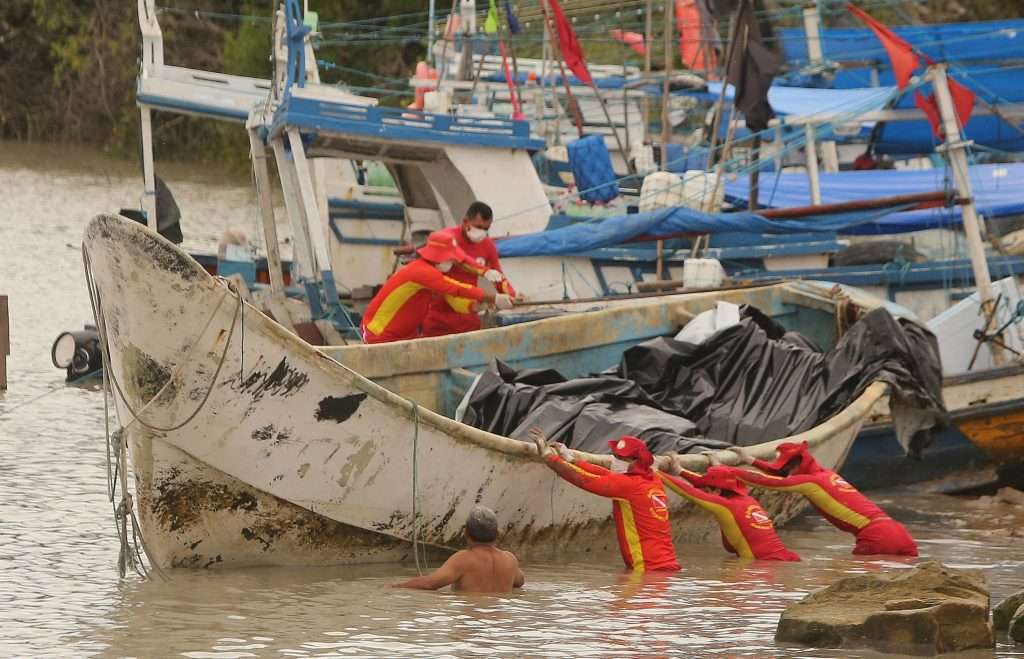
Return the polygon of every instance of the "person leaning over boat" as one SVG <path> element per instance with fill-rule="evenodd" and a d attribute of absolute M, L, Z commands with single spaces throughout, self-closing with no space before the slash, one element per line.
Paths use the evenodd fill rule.
<path fill-rule="evenodd" d="M 613 512 L 621 555 L 626 567 L 635 571 L 676 571 L 680 569 L 673 544 L 666 493 L 653 468 L 653 457 L 642 440 L 631 436 L 609 441 L 613 455 L 621 465 L 620 469 L 610 470 L 578 459 L 573 461 L 573 454 L 560 444 L 549 445 L 540 429 L 532 428 L 529 435 L 545 464 L 565 480 L 587 491 L 613 500 Z"/>
<path fill-rule="evenodd" d="M 457 262 L 465 262 L 469 257 L 447 236 L 435 231 L 428 238 L 426 245 L 418 250 L 419 258 L 404 266 L 392 275 L 370 302 L 363 317 L 362 328 L 364 340 L 368 343 L 381 343 L 416 338 L 427 312 L 432 294 L 442 295 L 453 309 L 464 315 L 475 316 L 476 302 L 483 301 L 493 303 L 500 309 L 512 308 L 511 298 L 504 294 L 495 294 L 447 276 Z"/>
<path fill-rule="evenodd" d="M 488 234 L 493 218 L 492 208 L 483 202 L 475 201 L 468 208 L 459 226 L 451 227 L 435 232 L 452 239 L 469 257 L 468 261 L 457 263 L 448 276 L 468 285 L 476 285 L 480 276 L 493 283 L 498 292 L 515 298 L 516 292 L 502 270 L 499 260 L 497 246 Z M 437 336 L 478 330 L 481 326 L 480 317 L 474 313 L 461 313 L 440 295 L 434 295 L 431 300 L 430 307 L 423 325 L 423 336 Z"/>
<path fill-rule="evenodd" d="M 681 478 L 661 471 L 656 471 L 667 489 L 688 500 L 712 514 L 720 526 L 722 542 L 725 549 L 741 558 L 788 561 L 800 561 L 799 555 L 787 549 L 775 531 L 773 522 L 756 499 L 750 496 L 746 488 L 727 467 L 712 464 L 703 475 L 686 470 L 675 460 L 672 465 Z"/>
<path fill-rule="evenodd" d="M 435 590 L 451 585 L 452 591 L 493 593 L 508 592 L 525 584 L 525 577 L 519 566 L 517 557 L 510 552 L 498 548 L 496 544 L 498 525 L 496 514 L 489 508 L 477 505 L 470 513 L 466 521 L 463 533 L 469 547 L 455 553 L 439 568 L 429 575 L 423 575 L 395 585 L 397 587 L 427 590 Z"/>
<path fill-rule="evenodd" d="M 773 490 L 801 493 L 835 527 L 855 535 L 856 543 L 852 553 L 856 555 L 876 555 L 880 554 L 918 556 L 918 550 L 915 542 L 907 530 L 835 472 L 821 467 L 810 453 L 807 442 L 797 443 L 786 442 L 777 446 L 777 459 L 773 462 L 755 459 L 745 450 L 739 447 L 731 447 L 742 463 L 752 465 L 767 473 L 763 474 L 749 470 L 732 468 L 731 473 L 748 484 Z"/>

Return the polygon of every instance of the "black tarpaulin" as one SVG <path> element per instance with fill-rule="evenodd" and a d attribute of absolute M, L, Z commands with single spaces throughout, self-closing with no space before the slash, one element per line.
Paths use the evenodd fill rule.
<path fill-rule="evenodd" d="M 852 403 L 873 382 L 880 379 L 893 385 L 894 414 L 913 409 L 897 426 L 907 444 L 918 431 L 949 422 L 941 397 L 941 369 L 936 339 L 928 330 L 913 322 L 895 319 L 884 309 L 871 310 L 852 326 L 832 350 L 824 352 L 800 334 L 789 332 L 756 309 L 744 306 L 741 323 L 719 331 L 699 345 L 662 337 L 650 340 L 624 351 L 619 365 L 601 374 L 568 380 L 553 370 L 516 370 L 498 360 L 480 378 L 469 395 L 462 422 L 506 436 L 525 440 L 529 427 L 538 426 L 550 437 L 576 449 L 598 453 L 607 452 L 607 441 L 628 433 L 644 439 L 653 452 L 691 452 L 728 445 L 749 445 L 793 435 L 817 426 Z M 911 449 L 922 449 L 926 435 L 919 434 Z"/>

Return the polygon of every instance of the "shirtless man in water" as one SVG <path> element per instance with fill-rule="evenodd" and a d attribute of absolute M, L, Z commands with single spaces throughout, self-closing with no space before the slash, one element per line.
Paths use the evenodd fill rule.
<path fill-rule="evenodd" d="M 468 516 L 463 532 L 469 547 L 455 553 L 439 568 L 431 574 L 415 577 L 394 587 L 435 590 L 451 585 L 453 591 L 488 593 L 508 592 L 524 585 L 525 577 L 519 566 L 517 558 L 510 552 L 499 549 L 496 545 L 498 522 L 494 511 L 482 506 L 476 506 Z"/>

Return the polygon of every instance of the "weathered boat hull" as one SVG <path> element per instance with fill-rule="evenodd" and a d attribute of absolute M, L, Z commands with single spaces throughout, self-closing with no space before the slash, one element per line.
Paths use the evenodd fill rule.
<path fill-rule="evenodd" d="M 460 546 L 463 519 L 477 502 L 495 508 L 502 522 L 502 542 L 528 559 L 573 555 L 611 555 L 615 550 L 608 503 L 560 481 L 533 457 L 532 446 L 465 426 L 434 412 L 437 385 L 432 373 L 406 373 L 393 393 L 303 342 L 238 297 L 177 248 L 144 229 L 114 216 L 100 216 L 90 223 L 83 243 L 99 303 L 98 319 L 110 348 L 110 369 L 117 407 L 129 448 L 144 536 L 155 561 L 163 566 L 317 565 L 401 560 L 411 555 L 413 542 L 437 549 Z M 715 302 L 709 293 L 690 305 L 687 296 L 475 333 L 479 338 L 444 337 L 375 348 L 355 345 L 340 358 L 389 365 L 446 361 L 453 354 L 474 355 L 493 346 L 519 347 L 526 361 L 562 351 L 568 360 L 573 342 L 614 345 L 614 332 L 641 340 L 650 332 Z M 808 440 L 818 460 L 831 468 L 841 465 L 866 415 L 887 389 L 880 383 L 873 385 L 843 412 L 799 438 Z M 711 519 L 680 503 L 674 510 L 675 529 L 681 542 L 718 535 Z M 782 522 L 803 505 L 799 495 L 766 496 L 765 507 Z M 542 345 L 546 330 L 571 338 L 556 345 Z M 754 454 L 769 458 L 777 441 L 754 446 Z M 704 456 L 685 456 L 692 469 L 706 466 Z"/>
<path fill-rule="evenodd" d="M 934 442 L 919 459 L 906 457 L 895 436 L 885 402 L 875 407 L 842 470 L 842 476 L 861 490 L 905 485 L 943 478 L 955 474 L 977 472 L 983 479 L 991 476 L 979 471 L 988 465 L 998 466 L 1018 464 L 1024 461 L 1024 366 L 982 369 L 978 372 L 944 378 L 943 394 L 952 422 L 951 426 L 937 434 Z"/>

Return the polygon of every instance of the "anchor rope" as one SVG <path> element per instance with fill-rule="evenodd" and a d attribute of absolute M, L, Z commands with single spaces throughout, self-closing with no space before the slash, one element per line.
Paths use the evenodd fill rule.
<path fill-rule="evenodd" d="M 100 341 L 104 381 L 104 415 L 107 453 L 108 495 L 112 505 L 116 497 L 116 487 L 120 481 L 122 495 L 120 503 L 114 506 L 114 516 L 121 545 L 118 560 L 119 575 L 123 578 L 129 566 L 144 579 L 150 575 L 141 556 L 143 552 L 159 576 L 168 578 L 153 557 L 144 538 L 134 507 L 133 496 L 128 492 L 127 473 L 127 441 L 122 433 L 135 422 L 154 432 L 169 432 L 181 428 L 196 417 L 208 401 L 225 362 L 237 322 L 244 313 L 244 303 L 240 293 L 226 280 L 220 277 L 226 288 L 203 328 L 188 350 L 185 357 L 158 392 L 137 413 L 131 406 L 112 370 L 105 321 L 91 268 L 91 259 L 83 243 L 83 258 L 87 287 Z M 229 292 L 234 292 L 238 303 L 218 364 L 205 395 L 196 408 L 182 423 L 165 429 L 148 423 L 139 416 L 165 392 L 171 383 L 175 382 L 217 314 Z M 132 421 L 121 427 L 113 476 L 110 465 L 112 438 L 109 427 L 109 405 L 107 394 L 110 383 L 117 392 L 122 402 L 132 417 Z M 128 524 L 131 524 L 131 543 L 128 538 Z"/>
<path fill-rule="evenodd" d="M 417 502 L 418 496 L 418 456 L 419 416 L 419 405 L 414 401 L 410 400 L 412 407 L 412 414 L 414 426 L 413 441 L 412 464 L 413 489 L 412 496 L 413 535 L 412 540 L 415 566 L 418 574 L 422 575 L 423 573 L 420 562 L 419 545 L 419 531 Z M 423 563 L 425 568 L 426 562 L 426 553 L 424 549 L 424 558 Z"/>

